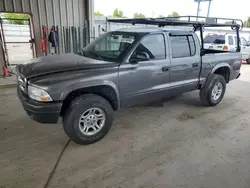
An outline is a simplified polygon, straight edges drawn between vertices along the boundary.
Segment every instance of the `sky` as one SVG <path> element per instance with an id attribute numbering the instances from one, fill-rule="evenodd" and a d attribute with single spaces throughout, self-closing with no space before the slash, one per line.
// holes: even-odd
<path id="1" fill-rule="evenodd" d="M 133 17 L 134 13 L 136 12 L 144 14 L 147 17 L 155 17 L 159 15 L 166 15 L 170 14 L 174 11 L 178 12 L 179 14 L 184 16 L 187 15 L 197 15 L 197 3 L 194 2 L 194 0 L 151 0 L 153 1 L 147 0 L 95 0 L 94 4 L 95 8 L 95 11 L 99 11 L 106 16 L 112 15 L 114 9 L 117 8 L 123 11 L 125 16 L 129 17 Z M 210 15 L 211 17 L 215 17 L 238 18 L 244 20 L 250 15 L 250 4 L 249 0 L 239 0 L 235 1 L 231 0 L 213 0 L 211 4 Z M 208 2 L 202 2 L 201 7 L 200 16 L 207 16 Z"/>

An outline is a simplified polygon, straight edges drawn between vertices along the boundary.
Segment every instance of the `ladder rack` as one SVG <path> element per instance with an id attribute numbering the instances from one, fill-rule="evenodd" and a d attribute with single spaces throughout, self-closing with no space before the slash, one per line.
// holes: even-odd
<path id="1" fill-rule="evenodd" d="M 239 19 L 225 18 L 210 17 L 192 16 L 180 16 L 178 17 L 171 17 L 149 18 L 133 18 L 129 19 L 125 18 L 112 19 L 108 19 L 107 22 L 116 23 L 123 23 L 135 25 L 138 24 L 151 25 L 155 25 L 159 27 L 170 26 L 190 26 L 194 28 L 194 31 L 200 31 L 201 45 L 201 49 L 203 50 L 204 49 L 203 36 L 203 29 L 206 27 L 231 27 L 231 29 L 236 31 L 237 37 L 237 52 L 241 51 L 240 46 L 240 41 L 239 32 L 243 27 L 243 21 Z M 198 21 L 198 19 L 206 19 L 202 21 Z M 196 19 L 195 21 L 192 19 Z M 219 23 L 222 22 L 224 23 Z"/>
<path id="2" fill-rule="evenodd" d="M 194 16 L 180 16 L 178 17 L 170 17 L 150 18 L 128 18 L 130 19 L 124 18 L 114 19 L 110 19 L 106 20 L 109 22 L 118 23 L 126 23 L 134 25 L 136 24 L 157 25 L 160 27 L 169 26 L 167 25 L 178 26 L 189 26 L 216 27 L 230 27 L 233 29 L 237 28 L 235 27 L 243 28 L 243 21 L 239 19 L 225 18 L 208 17 L 210 18 L 198 16 L 200 17 Z M 200 21 L 196 21 L 199 19 L 205 19 L 204 22 Z M 198 19 L 194 21 L 193 19 Z M 224 22 L 225 23 L 220 23 L 220 22 Z"/>

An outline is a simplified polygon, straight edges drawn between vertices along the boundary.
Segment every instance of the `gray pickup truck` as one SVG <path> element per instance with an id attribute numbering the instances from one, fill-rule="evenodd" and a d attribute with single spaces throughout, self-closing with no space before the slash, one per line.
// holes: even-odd
<path id="1" fill-rule="evenodd" d="M 48 56 L 37 58 L 17 67 L 18 81 L 19 85 L 17 89 L 19 98 L 25 110 L 30 117 L 40 123 L 57 123 L 59 118 L 62 117 L 63 126 L 66 134 L 75 142 L 79 144 L 90 144 L 100 140 L 109 132 L 113 119 L 113 112 L 121 108 L 150 103 L 186 92 L 200 89 L 200 98 L 202 103 L 207 106 L 216 106 L 222 99 L 226 90 L 226 84 L 240 76 L 241 58 L 241 52 L 232 53 L 207 50 L 202 49 L 201 42 L 194 31 L 190 31 L 159 27 L 153 28 L 144 28 L 130 28 L 106 33 L 83 49 L 79 54 L 68 54 Z"/>

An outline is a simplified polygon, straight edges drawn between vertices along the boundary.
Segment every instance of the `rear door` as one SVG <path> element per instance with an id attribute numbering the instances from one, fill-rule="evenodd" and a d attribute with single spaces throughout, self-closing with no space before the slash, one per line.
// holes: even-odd
<path id="1" fill-rule="evenodd" d="M 167 54 L 167 46 L 165 38 L 165 34 L 160 33 L 156 34 L 151 34 L 144 37 L 135 48 L 132 53 L 130 57 L 128 57 L 128 61 L 120 65 L 119 70 L 119 87 L 121 99 L 121 104 L 123 107 L 132 106 L 138 104 L 143 104 L 160 99 L 166 95 L 168 90 L 170 86 L 170 60 Z M 136 54 L 140 53 L 146 53 L 149 57 L 149 59 L 142 61 L 138 59 L 136 63 L 135 62 Z"/>
<path id="2" fill-rule="evenodd" d="M 171 55 L 171 70 L 170 74 L 171 86 L 174 92 L 181 92 L 179 93 L 190 91 L 196 89 L 198 85 L 199 81 L 199 77 L 201 65 L 198 40 L 196 35 L 188 34 L 186 35 L 170 35 Z"/>

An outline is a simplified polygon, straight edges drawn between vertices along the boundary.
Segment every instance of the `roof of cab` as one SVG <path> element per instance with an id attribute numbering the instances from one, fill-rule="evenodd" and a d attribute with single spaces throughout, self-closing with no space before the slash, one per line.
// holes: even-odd
<path id="1" fill-rule="evenodd" d="M 132 27 L 128 28 L 123 28 L 116 31 L 128 32 L 145 33 L 154 33 L 161 32 L 182 33 L 193 33 L 193 30 L 189 27 L 178 28 L 168 27 L 161 28 L 157 27 Z"/>

